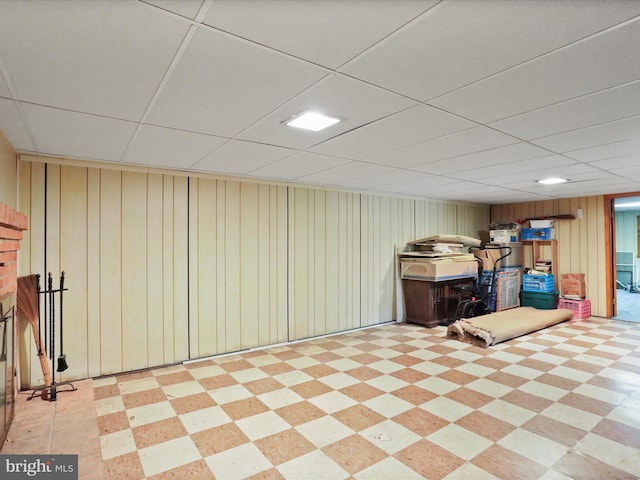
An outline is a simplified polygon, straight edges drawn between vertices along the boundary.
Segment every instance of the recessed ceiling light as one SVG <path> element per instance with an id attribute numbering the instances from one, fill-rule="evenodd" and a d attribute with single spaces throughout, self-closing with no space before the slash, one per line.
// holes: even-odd
<path id="1" fill-rule="evenodd" d="M 342 121 L 342 119 L 334 117 L 327 116 L 317 112 L 309 111 L 305 111 L 291 117 L 283 122 L 285 125 L 317 132 Z"/>
<path id="2" fill-rule="evenodd" d="M 538 183 L 545 185 L 551 185 L 563 183 L 567 182 L 568 180 L 563 178 L 555 177 L 550 177 L 545 179 L 537 180 Z"/>

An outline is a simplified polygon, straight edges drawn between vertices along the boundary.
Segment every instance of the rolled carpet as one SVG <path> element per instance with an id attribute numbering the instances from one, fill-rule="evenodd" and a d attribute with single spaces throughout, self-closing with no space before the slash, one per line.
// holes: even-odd
<path id="1" fill-rule="evenodd" d="M 568 320 L 573 317 L 573 312 L 568 309 L 555 309 L 547 310 L 530 307 L 520 307 L 471 318 L 459 320 L 448 326 L 447 336 L 461 341 L 483 347 L 487 347 Z"/>

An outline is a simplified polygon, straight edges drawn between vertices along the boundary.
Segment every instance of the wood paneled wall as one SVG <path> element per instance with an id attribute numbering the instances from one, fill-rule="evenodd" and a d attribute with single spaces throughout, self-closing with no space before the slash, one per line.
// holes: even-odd
<path id="1" fill-rule="evenodd" d="M 290 341 L 359 327 L 361 323 L 361 268 L 360 241 L 361 203 L 359 195 L 352 193 L 295 187 L 289 189 L 290 220 L 289 225 L 289 257 Z"/>
<path id="2" fill-rule="evenodd" d="M 415 200 L 369 195 L 362 195 L 361 244 L 362 292 L 361 296 L 362 314 L 361 325 L 369 325 L 397 319 L 398 302 L 402 302 L 401 292 L 397 280 L 396 250 L 415 238 Z"/>
<path id="3" fill-rule="evenodd" d="M 189 213 L 189 274 L 190 358 L 194 358 L 287 341 L 287 192 L 285 187 L 231 181 L 191 178 L 189 185 L 190 204 Z"/>
<path id="4" fill-rule="evenodd" d="M 52 271 L 57 286 L 60 270 L 65 269 L 67 288 L 64 305 L 65 349 L 69 366 L 63 379 L 71 380 L 139 369 L 346 330 L 399 319 L 401 291 L 397 275 L 395 250 L 411 240 L 434 233 L 456 233 L 474 236 L 488 224 L 490 208 L 324 189 L 265 184 L 201 176 L 185 176 L 176 173 L 30 157 L 24 157 L 19 164 L 19 209 L 30 218 L 30 229 L 25 233 L 20 260 L 20 275 Z M 42 383 L 42 376 L 28 329 L 21 329 L 21 372 L 23 389 Z M 46 267 L 45 262 L 45 169 L 46 173 Z"/>
<path id="5" fill-rule="evenodd" d="M 498 205 L 491 208 L 491 221 L 508 222 L 539 216 L 566 214 L 577 214 L 577 209 L 582 209 L 583 218 L 574 220 L 556 220 L 555 225 L 558 253 L 558 265 L 554 267 L 556 274 L 571 273 L 585 273 L 587 296 L 590 300 L 592 314 L 596 316 L 606 316 L 606 297 L 607 293 L 606 272 L 608 259 L 605 250 L 605 217 L 604 212 L 605 204 L 603 195 L 527 203 Z M 530 266 L 532 261 L 529 249 L 525 249 L 525 263 Z M 540 254 L 548 255 L 544 248 Z"/>

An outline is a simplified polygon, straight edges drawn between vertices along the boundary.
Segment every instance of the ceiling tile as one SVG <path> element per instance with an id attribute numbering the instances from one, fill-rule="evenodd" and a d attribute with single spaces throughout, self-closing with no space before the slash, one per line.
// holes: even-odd
<path id="1" fill-rule="evenodd" d="M 539 138 L 530 142 L 557 152 L 565 152 L 597 146 L 640 137 L 640 115 L 610 122 L 555 135 Z"/>
<path id="2" fill-rule="evenodd" d="M 392 184 L 416 180 L 416 172 L 412 172 L 407 170 L 397 169 L 390 169 L 389 170 L 375 175 L 346 180 L 341 185 L 356 188 L 368 188 L 388 186 Z"/>
<path id="3" fill-rule="evenodd" d="M 55 1 L 55 8 L 49 8 L 52 4 L 47 1 L 32 0 L 27 2 L 0 2 L 0 55 L 11 76 L 11 80 L 20 100 L 44 105 L 131 120 L 140 119 L 172 60 L 189 26 L 162 13 L 157 13 L 137 2 L 101 2 Z"/>
<path id="4" fill-rule="evenodd" d="M 504 189 L 500 191 L 483 193 L 481 192 L 476 193 L 473 197 L 473 201 L 492 205 L 494 204 L 517 203 L 535 200 L 539 201 L 555 198 L 544 195 L 531 195 L 533 193 L 510 189 Z M 507 219 L 501 219 L 501 221 L 515 221 L 516 219 L 509 218 Z"/>
<path id="5" fill-rule="evenodd" d="M 341 165 L 298 178 L 300 181 L 323 185 L 341 185 L 345 182 L 364 177 L 387 173 L 393 170 L 391 168 L 383 166 L 354 161 L 346 164 Z"/>
<path id="6" fill-rule="evenodd" d="M 291 155 L 295 153 L 293 150 L 267 145 L 235 140 L 233 140 L 224 144 L 192 167 L 193 170 L 218 173 L 239 174 L 244 175 L 271 163 L 277 160 Z"/>
<path id="7" fill-rule="evenodd" d="M 490 179 L 501 178 L 505 175 L 524 173 L 538 170 L 559 165 L 567 165 L 576 163 L 576 161 L 559 155 L 548 155 L 548 156 L 516 161 L 495 165 L 471 164 L 466 168 L 457 168 L 449 174 L 459 179 L 482 181 L 488 183 L 494 183 Z"/>
<path id="8" fill-rule="evenodd" d="M 384 165 L 403 167 L 410 167 L 414 170 L 423 170 L 415 165 L 425 165 L 426 163 L 476 152 L 510 144 L 518 143 L 517 139 L 485 127 L 476 127 L 465 130 L 407 147 L 399 150 L 367 159 L 367 161 Z"/>
<path id="9" fill-rule="evenodd" d="M 515 162 L 524 165 L 519 160 L 531 159 L 549 154 L 549 152 L 541 148 L 525 143 L 522 142 L 514 144 L 480 151 L 468 154 L 431 162 L 418 166 L 412 167 L 412 169 L 428 173 L 459 176 L 458 175 L 462 173 L 468 174 L 471 179 L 475 175 L 482 175 L 486 169 L 493 166 L 490 171 L 498 171 L 502 169 L 507 168 L 508 162 Z"/>
<path id="10" fill-rule="evenodd" d="M 11 144 L 14 149 L 25 152 L 37 152 L 30 138 L 21 116 L 14 101 L 6 99 L 0 98 L 0 130 Z"/>
<path id="11" fill-rule="evenodd" d="M 636 80 L 640 78 L 640 20 L 633 22 L 541 57 L 433 100 L 429 103 L 478 122 L 486 123 Z M 608 8 L 605 3 L 600 2 L 602 9 Z"/>
<path id="12" fill-rule="evenodd" d="M 414 176 L 409 180 L 394 182 L 389 182 L 386 186 L 382 186 L 380 190 L 388 192 L 424 194 L 428 193 L 429 189 L 435 186 L 450 185 L 456 184 L 460 180 L 440 176 L 425 174 L 417 172 L 411 172 Z"/>
<path id="13" fill-rule="evenodd" d="M 424 105 L 418 105 L 405 110 L 330 139 L 312 148 L 310 151 L 360 160 L 369 157 L 394 150 L 475 126 L 475 123 Z"/>
<path id="14" fill-rule="evenodd" d="M 550 106 L 491 123 L 492 127 L 520 138 L 529 140 L 565 132 L 638 115 L 638 106 L 640 102 L 640 80 L 632 83 Z"/>
<path id="15" fill-rule="evenodd" d="M 232 137 L 327 74 L 323 69 L 232 37 L 228 35 L 204 29 L 199 29 L 181 58 L 147 119 L 149 123 L 185 130 L 228 137 Z"/>
<path id="16" fill-rule="evenodd" d="M 351 162 L 349 160 L 305 152 L 301 152 L 278 160 L 252 171 L 252 175 L 262 178 L 271 178 L 289 180 L 293 180 L 318 172 Z"/>
<path id="17" fill-rule="evenodd" d="M 637 4 L 618 2 L 615 9 L 597 0 L 582 2 L 550 2 L 542 0 L 486 2 L 471 0 L 460 0 L 440 3 L 416 20 L 392 35 L 347 65 L 344 71 L 356 77 L 424 101 L 463 86 L 567 44 L 639 14 Z"/>
<path id="18" fill-rule="evenodd" d="M 532 169 L 518 173 L 512 173 L 505 175 L 485 178 L 481 181 L 487 184 L 500 185 L 512 188 L 523 188 L 548 187 L 547 191 L 564 190 L 575 182 L 582 180 L 598 178 L 607 178 L 610 174 L 583 163 L 574 163 L 566 165 L 542 165 L 537 169 Z M 544 185 L 537 183 L 537 180 L 543 179 L 550 177 L 559 177 L 569 179 L 568 183 L 556 185 Z"/>
<path id="19" fill-rule="evenodd" d="M 124 162 L 144 165 L 186 169 L 204 157 L 217 147 L 223 144 L 228 139 L 207 135 L 199 134 L 160 127 L 142 125 L 138 131 L 124 157 Z"/>
<path id="20" fill-rule="evenodd" d="M 620 173 L 620 170 L 631 169 L 637 170 L 640 174 L 640 154 L 636 154 L 628 156 L 612 158 L 590 162 L 590 165 L 594 167 L 613 172 Z"/>
<path id="21" fill-rule="evenodd" d="M 592 162 L 596 160 L 633 155 L 640 151 L 640 138 L 604 145 L 579 150 L 571 151 L 564 154 L 569 157 L 588 162 Z M 640 136 L 640 132 L 638 132 L 638 136 Z"/>
<path id="22" fill-rule="evenodd" d="M 3 76 L 1 70 L 0 72 L 0 97 L 3 97 L 9 99 L 9 98 L 13 98 L 11 94 L 8 86 Z"/>
<path id="23" fill-rule="evenodd" d="M 435 4 L 437 1 L 396 0 L 392 2 L 377 2 L 374 9 L 369 2 L 353 1 L 303 1 L 286 1 L 266 2 L 262 0 L 239 1 L 235 0 L 213 0 L 203 22 L 220 29 L 270 47 L 330 68 L 336 68 L 368 48 Z"/>
<path id="24" fill-rule="evenodd" d="M 136 129 L 136 124 L 132 122 L 85 114 L 28 104 L 24 104 L 23 108 L 41 154 L 70 157 L 74 158 L 117 162 L 121 161 L 127 147 Z"/>
<path id="25" fill-rule="evenodd" d="M 240 139 L 273 144 L 292 148 L 305 149 L 327 139 L 381 118 L 396 113 L 416 104 L 402 97 L 341 75 L 330 75 L 270 114 L 239 135 Z M 345 120 L 318 133 L 285 126 L 282 122 L 304 110 L 316 110 L 328 115 L 345 119 Z"/>
<path id="26" fill-rule="evenodd" d="M 178 0 L 180 1 L 172 0 L 143 0 L 147 3 L 188 18 L 194 19 L 199 11 L 205 0 Z"/>

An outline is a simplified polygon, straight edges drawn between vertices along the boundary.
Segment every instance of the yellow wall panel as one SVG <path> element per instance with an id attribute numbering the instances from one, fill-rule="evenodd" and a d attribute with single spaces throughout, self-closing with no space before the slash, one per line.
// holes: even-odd
<path id="1" fill-rule="evenodd" d="M 362 251 L 361 262 L 362 302 L 361 325 L 368 325 L 397 320 L 398 299 L 401 293 L 398 287 L 396 255 L 397 248 L 403 247 L 407 242 L 414 239 L 415 229 L 413 220 L 415 213 L 415 201 L 384 196 L 362 195 L 361 238 Z"/>
<path id="2" fill-rule="evenodd" d="M 176 213 L 176 207 L 174 204 L 175 187 L 174 189 L 174 177 L 166 175 L 163 178 L 163 198 L 162 202 L 163 216 L 162 234 L 163 246 L 162 252 L 163 266 L 162 304 L 163 310 L 163 342 L 162 347 L 163 359 L 163 363 L 167 364 L 176 361 L 174 345 L 175 341 L 174 325 L 176 320 L 174 294 L 174 287 L 175 283 L 174 272 L 174 237 L 175 233 L 174 222 L 174 216 Z M 178 209 L 177 214 L 182 215 L 187 212 Z"/>
<path id="3" fill-rule="evenodd" d="M 291 340 L 353 328 L 360 326 L 359 309 L 353 306 L 354 302 L 359 304 L 360 277 L 358 273 L 354 274 L 354 269 L 358 270 L 360 258 L 360 246 L 352 240 L 359 235 L 359 195 L 318 189 L 289 188 L 289 247 L 290 329 L 289 336 Z"/>
<path id="4" fill-rule="evenodd" d="M 88 288 L 87 268 L 77 268 L 86 265 L 88 249 L 87 234 L 88 219 L 87 210 L 87 169 L 65 166 L 61 166 L 60 179 L 60 268 L 65 271 L 65 288 L 69 289 L 64 295 L 64 304 L 63 308 L 64 322 L 60 326 L 60 320 L 56 315 L 59 326 L 63 327 L 63 346 L 69 368 L 63 373 L 63 378 L 84 378 L 88 376 L 88 324 L 87 320 L 88 304 L 87 296 Z M 58 285 L 59 277 L 53 281 Z"/>
<path id="5" fill-rule="evenodd" d="M 241 210 L 240 203 L 240 190 L 241 186 L 239 182 L 226 182 L 224 202 L 225 214 L 225 228 L 221 233 L 225 238 L 225 311 L 224 320 L 226 324 L 226 351 L 235 351 L 243 349 L 241 327 L 241 276 L 240 223 Z"/>
<path id="6" fill-rule="evenodd" d="M 121 172 L 108 170 L 103 170 L 101 174 L 100 195 L 100 279 L 100 299 L 99 303 L 101 324 L 100 336 L 101 342 L 101 374 L 115 373 L 123 371 L 122 356 L 122 291 L 121 287 L 122 273 L 122 223 L 121 212 L 122 208 L 121 177 Z"/>
<path id="7" fill-rule="evenodd" d="M 189 286 L 197 293 L 198 307 L 198 317 L 197 327 L 199 334 L 197 356 L 203 356 L 212 355 L 218 352 L 217 327 L 218 323 L 217 298 L 216 291 L 220 288 L 219 283 L 217 263 L 217 253 L 218 249 L 216 205 L 217 181 L 213 180 L 198 179 L 192 181 L 192 191 L 197 184 L 198 214 L 196 218 L 197 238 L 197 250 L 190 254 L 191 265 L 197 276 L 196 283 Z M 193 224 L 190 231 L 194 232 Z"/>
<path id="8" fill-rule="evenodd" d="M 147 349 L 148 326 L 147 321 L 147 183 L 147 174 L 135 172 L 122 172 L 122 231 L 122 274 L 121 283 L 122 309 L 122 343 L 123 367 L 125 371 L 148 366 Z"/>
<path id="9" fill-rule="evenodd" d="M 91 168 L 87 170 L 87 253 L 86 266 L 87 290 L 87 310 L 86 314 L 87 324 L 87 366 L 89 376 L 102 375 L 101 362 L 101 328 L 100 303 L 101 299 L 100 276 L 100 226 L 101 222 L 100 207 L 101 192 L 100 194 L 101 174 L 100 169 Z"/>
<path id="10" fill-rule="evenodd" d="M 173 298 L 173 337 L 171 362 L 183 360 L 189 358 L 189 351 L 188 284 L 189 280 L 188 273 L 188 193 L 189 189 L 188 178 L 175 176 L 173 180 L 173 215 L 172 219 L 173 233 L 173 249 L 169 254 L 173 257 L 168 261 L 173 261 L 173 287 L 171 291 Z"/>
<path id="11" fill-rule="evenodd" d="M 53 271 L 56 286 L 60 269 L 65 269 L 69 291 L 65 298 L 65 316 L 74 332 L 65 334 L 65 349 L 70 367 L 64 379 L 110 374 L 360 327 L 395 319 L 400 292 L 395 263 L 395 248 L 415 239 L 418 229 L 439 231 L 460 228 L 473 229 L 482 215 L 472 209 L 455 219 L 456 206 L 414 200 L 311 188 L 291 187 L 209 178 L 81 166 L 55 162 L 47 164 L 47 270 Z M 44 163 L 21 161 L 20 172 L 20 204 L 29 209 L 30 226 L 21 256 L 21 274 L 44 271 Z M 30 332 L 21 332 L 24 347 L 23 386 L 41 383 L 41 371 L 32 350 Z"/>
<path id="12" fill-rule="evenodd" d="M 160 365 L 164 363 L 163 335 L 164 331 L 163 304 L 163 283 L 165 279 L 163 275 L 163 176 L 158 174 L 149 174 L 147 178 L 147 192 L 146 205 L 147 209 L 146 242 L 147 248 L 145 254 L 147 264 L 146 279 L 147 286 L 145 299 L 147 306 L 147 365 Z"/>
<path id="13" fill-rule="evenodd" d="M 258 184 L 240 183 L 239 242 L 240 266 L 239 270 L 240 278 L 239 294 L 240 298 L 239 308 L 240 312 L 240 334 L 241 342 L 240 346 L 244 348 L 259 345 L 259 328 L 260 324 L 258 304 L 259 298 L 259 242 L 263 239 L 259 235 L 259 221 Z"/>

